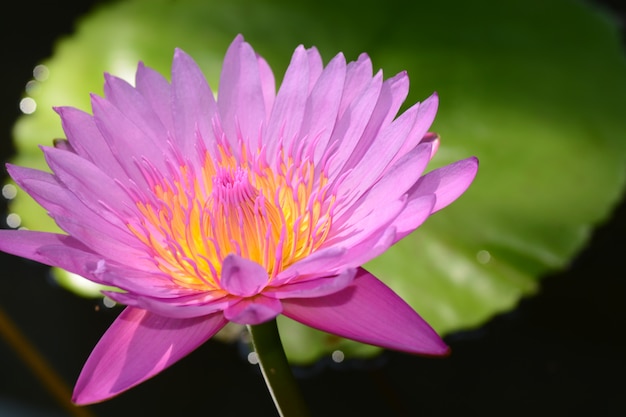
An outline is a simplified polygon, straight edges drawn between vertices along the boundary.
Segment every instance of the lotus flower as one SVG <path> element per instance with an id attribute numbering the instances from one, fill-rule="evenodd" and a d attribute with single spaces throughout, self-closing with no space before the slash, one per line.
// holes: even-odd
<path id="1" fill-rule="evenodd" d="M 122 290 L 105 293 L 126 307 L 97 344 L 77 380 L 73 401 L 82 405 L 105 400 L 157 374 L 208 340 L 229 321 L 246 325 L 262 324 L 281 314 L 309 326 L 361 342 L 417 354 L 442 355 L 449 349 L 435 332 L 403 299 L 361 266 L 416 229 L 428 217 L 460 196 L 474 179 L 478 161 L 471 157 L 422 175 L 438 146 L 438 136 L 427 132 L 437 111 L 438 98 L 435 94 L 395 117 L 409 90 L 406 72 L 384 81 L 380 71 L 373 76 L 371 60 L 364 54 L 348 64 L 340 53 L 324 67 L 317 49 L 296 48 L 277 93 L 271 68 L 239 35 L 226 52 L 217 99 L 194 61 L 180 49 L 175 51 L 170 82 L 153 70 L 139 64 L 134 85 L 106 74 L 104 97 L 92 96 L 93 115 L 68 107 L 57 108 L 67 139 L 42 149 L 52 173 L 8 165 L 10 176 L 48 211 L 65 234 L 20 230 L 0 230 L 0 250 L 73 272 L 95 282 Z"/>

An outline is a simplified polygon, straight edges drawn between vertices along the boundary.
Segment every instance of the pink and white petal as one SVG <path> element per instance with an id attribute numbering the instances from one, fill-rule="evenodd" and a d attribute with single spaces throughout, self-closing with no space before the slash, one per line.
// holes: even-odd
<path id="1" fill-rule="evenodd" d="M 354 279 L 356 272 L 356 268 L 346 268 L 337 275 L 321 277 L 317 276 L 309 277 L 298 277 L 290 282 L 279 286 L 266 288 L 263 293 L 268 296 L 274 297 L 279 299 L 288 298 L 306 298 L 319 297 L 334 293 L 341 290 L 350 284 Z"/>
<path id="2" fill-rule="evenodd" d="M 107 173 L 113 178 L 126 178 L 127 176 L 124 170 L 118 161 L 113 155 L 109 146 L 97 127 L 93 117 L 87 113 L 72 107 L 56 107 L 55 110 L 61 117 L 63 129 L 72 147 L 77 154 L 90 161 Z"/>
<path id="3" fill-rule="evenodd" d="M 161 122 L 167 131 L 173 133 L 174 131 L 174 123 L 171 108 L 171 88 L 169 82 L 159 73 L 153 69 L 145 66 L 143 63 L 139 63 L 135 78 L 135 83 L 137 91 L 141 94 L 152 109 L 158 116 Z"/>
<path id="4" fill-rule="evenodd" d="M 337 293 L 317 298 L 298 298 L 282 300 L 284 315 L 308 326 L 349 339 L 386 348 L 417 354 L 432 355 L 445 355 L 449 349 L 434 330 L 403 300 L 388 287 L 367 271 L 360 269 L 352 284 Z"/>
<path id="5" fill-rule="evenodd" d="M 224 310 L 224 317 L 229 321 L 243 325 L 254 325 L 263 323 L 276 317 L 282 312 L 282 306 L 281 301 L 275 298 L 266 297 L 262 294 L 252 298 L 243 298 L 238 302 L 231 305 Z"/>
<path id="6" fill-rule="evenodd" d="M 230 254 L 223 260 L 220 281 L 221 287 L 229 293 L 237 296 L 248 297 L 258 294 L 268 283 L 269 277 L 265 268 L 253 261 L 244 258 L 235 254 Z"/>
<path id="7" fill-rule="evenodd" d="M 472 157 L 452 163 L 434 170 L 425 175 L 413 186 L 409 192 L 409 199 L 411 200 L 429 194 L 436 194 L 436 203 L 433 209 L 433 213 L 445 207 L 454 201 L 465 192 L 473 181 L 477 173 L 479 163 L 477 158 Z"/>
<path id="8" fill-rule="evenodd" d="M 244 41 L 242 36 L 238 35 L 227 50 L 224 60 L 220 78 L 217 104 L 224 132 L 231 145 L 236 145 L 241 138 L 245 143 L 256 145 L 256 141 L 262 129 L 267 124 L 264 95 L 256 53 L 248 43 Z"/>
<path id="9" fill-rule="evenodd" d="M 83 369 L 74 388 L 73 402 L 82 405 L 99 402 L 112 397 L 152 377 L 179 360 L 205 342 L 221 329 L 227 322 L 221 313 L 192 319 L 175 319 L 162 317 L 140 309 L 126 308 L 114 322 L 100 340 L 92 352 Z"/>

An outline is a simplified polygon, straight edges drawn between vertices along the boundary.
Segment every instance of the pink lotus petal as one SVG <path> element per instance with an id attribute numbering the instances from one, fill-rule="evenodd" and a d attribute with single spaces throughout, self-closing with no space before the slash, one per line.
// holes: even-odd
<path id="1" fill-rule="evenodd" d="M 171 106 L 171 88 L 169 82 L 160 74 L 156 71 L 146 66 L 140 62 L 136 73 L 135 80 L 136 89 L 144 98 L 152 110 L 158 116 L 160 121 L 168 132 L 175 132 L 174 124 Z"/>
<path id="2" fill-rule="evenodd" d="M 429 194 L 409 200 L 402 212 L 392 224 L 396 231 L 396 236 L 393 243 L 398 241 L 419 227 L 432 213 L 437 200 L 435 194 Z"/>
<path id="3" fill-rule="evenodd" d="M 161 146 L 170 140 L 173 126 L 170 121 L 169 129 L 164 123 L 141 92 L 122 79 L 106 74 L 104 90 L 106 99 L 93 98 L 94 116 L 100 130 L 112 149 L 124 150 L 124 159 L 128 159 L 135 164 L 140 160 L 145 167 L 147 160 L 151 169 L 161 171 L 165 169 L 167 161 L 173 159 L 169 147 Z M 142 183 L 143 179 L 134 178 L 135 182 Z M 128 167 L 127 172 L 132 169 L 134 173 L 134 168 Z M 104 122 L 104 118 L 112 118 Z M 158 110 L 164 112 L 163 107 Z M 119 136 L 120 131 L 125 133 Z"/>
<path id="4" fill-rule="evenodd" d="M 359 266 L 371 260 L 380 255 L 390 248 L 395 242 L 396 230 L 392 223 L 380 227 L 374 232 L 367 235 L 364 233 L 361 234 L 360 239 L 356 240 L 347 248 L 346 252 L 342 257 L 338 259 L 335 268 L 339 268 L 344 267 L 351 268 Z M 327 268 L 333 265 L 327 264 Z"/>
<path id="5" fill-rule="evenodd" d="M 91 248 L 87 249 L 82 243 L 63 240 L 59 242 L 51 242 L 40 238 L 39 242 L 40 246 L 35 249 L 37 258 L 30 258 L 45 264 L 59 267 L 68 271 L 82 276 L 98 283 L 130 290 L 138 288 L 140 283 L 143 283 L 143 290 L 154 294 L 163 284 L 163 279 L 155 269 L 154 265 L 141 258 L 134 258 L 134 268 L 128 268 L 124 263 L 115 265 L 113 261 L 105 261 L 101 254 L 91 252 Z M 105 270 L 116 269 L 124 269 L 123 277 L 114 281 L 109 274 L 104 274 Z M 121 256 L 117 258 L 121 262 L 129 262 Z M 175 292 L 170 289 L 169 292 L 173 298 Z M 171 281 L 167 280 L 169 285 L 171 288 Z M 34 240 L 40 236 L 33 236 Z"/>
<path id="6" fill-rule="evenodd" d="M 330 61 L 325 69 L 316 80 L 308 97 L 302 128 L 301 132 L 306 132 L 306 136 L 301 140 L 316 144 L 313 156 L 313 160 L 316 164 L 320 163 L 334 129 L 334 126 L 338 116 L 339 106 L 342 96 L 346 73 L 346 62 L 343 54 L 339 54 Z"/>
<path id="7" fill-rule="evenodd" d="M 38 170 L 10 164 L 6 164 L 6 168 L 12 179 L 38 203 L 48 210 L 48 212 L 53 212 L 60 211 L 67 212 L 67 209 L 62 202 L 68 202 L 72 203 L 77 202 L 78 199 L 60 184 L 58 180 L 55 176 L 48 172 Z M 56 194 L 60 193 L 64 194 L 58 198 Z"/>
<path id="8" fill-rule="evenodd" d="M 268 125 L 265 135 L 269 138 L 274 138 L 268 144 L 268 154 L 273 155 L 277 153 L 277 149 L 280 144 L 284 142 L 290 143 L 299 136 L 308 97 L 309 67 L 307 53 L 302 45 L 295 50 L 280 87 L 273 105 L 269 119 Z"/>
<path id="9" fill-rule="evenodd" d="M 343 258 L 347 251 L 346 248 L 337 245 L 318 250 L 307 257 L 291 265 L 287 268 L 279 273 L 273 282 L 274 284 L 288 282 L 293 278 L 299 276 L 320 273 L 320 271 L 332 272 L 332 269 L 326 269 L 329 265 L 334 266 L 340 264 L 340 260 Z"/>
<path id="10" fill-rule="evenodd" d="M 310 93 L 312 89 L 317 82 L 324 70 L 324 67 L 321 55 L 316 47 L 312 47 L 307 49 L 307 53 L 309 65 L 309 83 L 308 81 L 309 89 Z"/>
<path id="11" fill-rule="evenodd" d="M 434 157 L 438 150 L 440 143 L 440 138 L 436 133 L 428 132 L 427 132 L 421 140 L 420 143 L 425 143 L 427 142 L 432 144 L 431 156 L 431 160 Z"/>
<path id="12" fill-rule="evenodd" d="M 173 121 L 175 129 L 173 135 L 177 145 L 183 155 L 188 155 L 197 149 L 197 132 L 205 142 L 207 149 L 213 149 L 212 145 L 214 141 L 212 124 L 217 112 L 217 105 L 214 98 L 213 93 L 200 69 L 191 57 L 178 48 L 175 52 L 172 67 L 172 83 L 171 88 L 172 98 L 171 102 Z"/>
<path id="13" fill-rule="evenodd" d="M 306 258 L 292 265 L 280 273 L 274 281 L 284 285 L 297 277 L 310 275 L 325 276 L 340 273 L 347 268 L 355 268 L 382 254 L 397 241 L 396 236 L 396 229 L 392 226 L 398 212 L 388 211 L 386 218 L 378 217 L 382 211 L 367 217 L 377 227 L 372 227 L 368 225 L 356 225 L 355 228 L 364 227 L 359 231 L 354 230 L 349 239 L 338 239 L 334 245 L 329 240 L 329 245 Z M 394 209 L 402 211 L 405 205 L 404 200 L 394 205 Z M 348 241 L 347 246 L 341 246 Z"/>
<path id="14" fill-rule="evenodd" d="M 74 238 L 66 235 L 43 232 L 24 230 L 0 230 L 0 251 L 33 260 L 47 265 L 65 267 L 70 267 L 68 270 L 73 271 L 77 269 L 72 267 L 68 264 L 64 265 L 57 265 L 56 261 L 41 253 L 40 248 L 50 246 L 58 245 L 66 248 L 70 251 L 75 250 L 83 253 L 96 263 L 101 258 L 92 252 L 85 246 Z"/>
<path id="15" fill-rule="evenodd" d="M 435 193 L 437 200 L 433 209 L 433 213 L 445 207 L 451 203 L 464 193 L 473 181 L 476 175 L 478 167 L 478 162 L 477 158 L 471 157 L 434 170 L 422 177 L 409 192 L 409 199 L 417 198 L 426 194 Z"/>
<path id="16" fill-rule="evenodd" d="M 263 105 L 265 101 L 258 61 L 255 53 L 251 46 L 243 41 L 243 37 L 238 36 L 228 49 L 225 56 L 220 81 L 218 93 L 218 106 L 224 131 L 232 146 L 236 144 L 239 137 L 246 143 L 255 143 L 262 128 L 266 122 L 266 110 Z"/>
<path id="17" fill-rule="evenodd" d="M 67 136 L 69 142 L 76 153 L 106 172 L 113 178 L 126 178 L 125 172 L 97 127 L 92 116 L 80 110 L 69 107 L 58 107 L 54 109 L 61 117 L 63 129 Z"/>
<path id="18" fill-rule="evenodd" d="M 76 153 L 75 149 L 74 149 L 67 139 L 54 139 L 53 144 L 54 148 L 69 152 Z"/>
<path id="19" fill-rule="evenodd" d="M 344 209 L 337 212 L 338 222 L 348 221 L 353 222 L 358 221 L 380 205 L 380 201 L 387 201 L 397 199 L 410 192 L 420 178 L 430 159 L 432 143 L 423 143 L 405 155 L 400 159 L 391 167 L 386 170 L 385 175 L 367 190 L 362 190 L 357 187 L 353 193 L 357 195 L 362 191 L 366 191 L 358 201 L 346 205 Z M 350 198 L 346 201 L 350 202 Z M 351 220 L 343 220 L 347 218 Z"/>
<path id="20" fill-rule="evenodd" d="M 267 271 L 257 263 L 233 254 L 229 254 L 224 260 L 222 264 L 222 271 L 220 281 L 223 289 L 236 296 L 247 297 L 258 294 L 267 284 L 269 277 Z"/>
<path id="21" fill-rule="evenodd" d="M 391 167 L 395 158 L 404 142 L 410 135 L 410 133 L 417 120 L 418 106 L 415 106 L 404 113 L 389 126 L 381 132 L 379 138 L 368 147 L 358 164 L 350 171 L 342 181 L 338 188 L 339 193 L 345 193 L 357 198 L 364 194 L 377 180 L 381 178 L 382 174 Z M 419 167 L 417 160 L 414 164 Z M 423 160 L 426 161 L 430 160 L 430 158 Z"/>
<path id="22" fill-rule="evenodd" d="M 360 94 L 368 87 L 372 79 L 373 70 L 372 63 L 368 55 L 364 53 L 361 53 L 356 61 L 348 63 L 346 70 L 346 79 L 342 99 L 338 113 L 341 117 L 345 111 L 356 98 Z"/>
<path id="23" fill-rule="evenodd" d="M 11 165 L 7 165 L 7 170 L 18 185 L 22 188 L 42 206 L 47 210 L 54 219 L 73 218 L 81 218 L 93 228 L 107 234 L 111 233 L 111 228 L 115 228 L 117 232 L 117 240 L 130 246 L 135 239 L 131 239 L 126 226 L 119 218 L 119 213 L 114 213 L 98 204 L 96 200 L 88 202 L 97 204 L 95 208 L 89 208 L 51 174 L 46 172 Z"/>
<path id="24" fill-rule="evenodd" d="M 329 239 L 329 243 L 336 240 L 336 236 L 342 238 L 346 235 L 342 230 L 364 229 L 363 225 L 376 222 L 370 217 L 376 213 L 383 213 L 390 208 L 396 208 L 400 205 L 406 204 L 406 194 L 419 178 L 428 161 L 427 149 L 421 148 L 416 150 L 397 163 L 389 173 L 380 179 L 361 196 L 358 200 L 354 201 L 347 197 L 346 202 L 337 208 L 335 223 L 333 227 L 333 237 Z M 380 218 L 381 222 L 389 220 L 387 216 Z M 403 208 L 400 207 L 396 213 L 396 218 Z M 356 189 L 355 194 L 360 191 Z M 425 144 L 421 146 L 429 147 Z"/>
<path id="25" fill-rule="evenodd" d="M 411 132 L 407 136 L 407 137 L 393 162 L 394 162 L 413 149 L 424 140 L 424 138 L 428 130 L 431 126 L 435 118 L 438 109 L 439 101 L 438 93 L 433 93 L 432 95 L 422 102 L 415 105 L 417 108 L 416 122 Z M 433 138 L 430 135 L 429 138 Z"/>
<path id="26" fill-rule="evenodd" d="M 112 204 L 130 204 L 127 196 L 119 189 L 118 185 L 88 161 L 75 154 L 52 148 L 45 148 L 45 154 L 50 165 L 66 188 L 71 186 L 73 193 L 69 193 L 67 189 L 60 189 L 59 182 L 55 186 L 53 177 L 47 177 L 45 173 L 38 174 L 34 171 L 15 168 L 9 168 L 26 187 L 34 190 L 36 198 L 51 204 L 50 209 L 59 227 L 82 242 L 96 252 L 116 258 L 124 257 L 129 260 L 145 257 L 145 252 L 131 245 L 137 240 L 130 239 L 128 230 L 120 224 L 119 220 L 114 220 L 115 215 L 120 215 L 100 206 L 101 202 L 113 199 Z M 92 207 L 84 207 L 83 203 L 92 205 Z M 76 215 L 82 214 L 83 218 Z"/>
<path id="27" fill-rule="evenodd" d="M 382 198 L 394 189 L 394 195 L 399 191 L 403 194 L 407 192 L 419 179 L 423 173 L 431 157 L 433 144 L 432 142 L 425 142 L 420 144 L 397 160 L 394 164 L 386 169 L 384 174 L 380 180 L 370 189 L 365 198 L 367 200 L 373 201 L 378 198 Z"/>
<path id="28" fill-rule="evenodd" d="M 50 259 L 70 265 L 76 265 L 76 268 L 83 268 L 78 274 L 97 282 L 139 295 L 145 295 L 163 298 L 175 298 L 190 293 L 190 289 L 182 288 L 172 288 L 171 279 L 147 259 L 137 258 L 131 269 L 122 257 L 118 262 L 111 260 L 106 260 L 100 257 L 95 261 L 87 255 L 76 251 L 68 251 L 65 247 L 57 245 L 49 245 L 41 248 L 40 252 Z"/>
<path id="29" fill-rule="evenodd" d="M 54 148 L 42 147 L 46 160 L 56 176 L 81 202 L 93 208 L 99 205 L 102 207 L 100 202 L 107 201 L 110 205 L 126 212 L 125 208 L 134 206 L 134 203 L 116 181 L 111 178 L 107 173 L 88 161 L 73 153 L 60 150 Z"/>
<path id="30" fill-rule="evenodd" d="M 336 142 L 337 147 L 334 153 L 333 158 L 329 163 L 329 175 L 332 179 L 337 176 L 342 172 L 352 153 L 358 144 L 371 118 L 382 88 L 382 74 L 379 72 L 368 84 L 368 86 L 354 101 L 339 118 L 332 135 L 329 143 L 333 146 Z"/>
<path id="31" fill-rule="evenodd" d="M 411 307 L 389 288 L 368 272 L 361 269 L 351 285 L 339 292 L 324 297 L 288 299 L 283 300 L 284 315 L 308 326 L 343 337 L 378 346 L 417 354 L 442 355 L 448 353 L 448 348 L 437 334 Z"/>
<path id="32" fill-rule="evenodd" d="M 371 233 L 357 244 L 348 247 L 332 246 L 321 250 L 288 268 L 278 275 L 272 284 L 283 286 L 295 282 L 304 276 L 311 280 L 311 276 L 323 277 L 342 274 L 367 262 L 380 255 L 390 247 L 396 240 L 396 232 L 394 227 L 383 226 Z M 267 290 L 276 293 L 276 289 Z"/>
<path id="33" fill-rule="evenodd" d="M 192 319 L 174 319 L 161 317 L 146 311 L 128 307 L 124 310 L 102 337 L 92 352 L 83 369 L 75 386 L 73 400 L 77 404 L 82 405 L 99 402 L 114 396 L 130 388 L 155 375 L 179 360 L 210 338 L 226 324 L 224 317 L 220 314 Z"/>
<path id="34" fill-rule="evenodd" d="M 349 219 L 345 216 L 339 219 L 332 229 L 332 237 L 326 240 L 324 247 L 337 245 L 349 248 L 358 244 L 379 231 L 388 228 L 405 207 L 407 200 L 405 196 L 400 196 L 397 198 L 390 197 L 390 200 L 376 206 L 372 204 L 365 203 L 352 213 Z"/>
<path id="35" fill-rule="evenodd" d="M 265 109 L 269 112 L 273 107 L 275 99 L 276 93 L 275 78 L 270 66 L 264 58 L 260 56 L 257 56 L 258 63 L 262 89 L 263 90 L 264 104 Z"/>
<path id="36" fill-rule="evenodd" d="M 167 148 L 163 145 L 166 135 L 156 135 L 142 131 L 137 125 L 146 125 L 139 121 L 130 120 L 126 115 L 106 99 L 92 95 L 92 106 L 96 125 L 127 175 L 131 180 L 141 185 L 145 184 L 145 178 L 137 165 L 137 161 L 148 160 L 150 164 L 160 170 L 166 170 L 166 160 L 170 158 Z M 151 128 L 156 131 L 165 129 L 160 124 Z M 150 110 L 153 122 L 158 120 Z"/>
<path id="37" fill-rule="evenodd" d="M 326 296 L 341 290 L 352 282 L 356 273 L 356 269 L 350 268 L 342 270 L 338 275 L 324 277 L 316 277 L 308 279 L 296 279 L 286 284 L 283 284 L 274 288 L 270 287 L 264 293 L 268 295 L 279 299 L 286 298 L 310 298 Z"/>
<path id="38" fill-rule="evenodd" d="M 203 294 L 203 293 L 177 295 L 174 293 L 166 295 L 162 289 L 155 288 L 150 292 L 155 293 L 162 293 L 163 297 L 153 296 L 144 296 L 137 292 L 127 293 L 107 291 L 103 293 L 120 304 L 152 312 L 160 316 L 178 319 L 188 319 L 207 316 L 224 311 L 231 306 L 238 302 L 238 299 L 221 295 L 214 295 L 210 293 Z"/>
<path id="39" fill-rule="evenodd" d="M 148 259 L 148 254 L 141 248 L 133 247 L 123 244 L 124 240 L 120 239 L 121 233 L 116 234 L 115 229 L 111 227 L 108 233 L 105 231 L 99 230 L 71 216 L 63 217 L 57 216 L 55 220 L 59 227 L 95 252 L 105 257 L 130 265 L 134 268 L 144 268 L 148 265 L 154 265 Z"/>
<path id="40" fill-rule="evenodd" d="M 382 142 L 395 148 L 397 143 L 401 144 L 405 139 L 404 137 L 394 138 L 385 137 L 383 133 L 392 123 L 400 107 L 407 95 L 409 82 L 406 72 L 402 72 L 395 76 L 384 81 L 375 107 L 372 112 L 372 116 L 369 121 L 357 145 L 344 166 L 344 170 L 352 169 L 359 166 L 368 165 L 368 162 L 362 160 L 365 154 L 371 151 L 371 147 Z"/>
<path id="41" fill-rule="evenodd" d="M 263 323 L 274 318 L 282 312 L 282 305 L 279 299 L 267 297 L 262 295 L 252 298 L 245 298 L 236 303 L 231 305 L 224 310 L 224 317 L 228 320 L 232 322 L 244 325 L 254 325 Z"/>

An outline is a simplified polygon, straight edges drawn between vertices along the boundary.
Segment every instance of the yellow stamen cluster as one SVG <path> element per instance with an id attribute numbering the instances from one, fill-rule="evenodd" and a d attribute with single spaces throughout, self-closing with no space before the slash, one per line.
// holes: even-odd
<path id="1" fill-rule="evenodd" d="M 180 166 L 176 176 L 163 179 L 152 188 L 153 195 L 136 204 L 142 216 L 138 224 L 129 225 L 130 230 L 143 242 L 160 269 L 172 278 L 173 283 L 187 288 L 205 291 L 220 290 L 219 279 L 223 258 L 232 253 L 257 262 L 266 269 L 271 279 L 288 266 L 312 253 L 325 241 L 331 225 L 334 197 L 328 190 L 326 176 L 316 172 L 312 163 L 307 161 L 297 163 L 290 157 L 283 157 L 274 169 L 259 158 L 254 159 L 242 148 L 241 158 L 236 158 L 223 146 L 215 159 L 207 150 L 200 170 L 187 165 Z"/>

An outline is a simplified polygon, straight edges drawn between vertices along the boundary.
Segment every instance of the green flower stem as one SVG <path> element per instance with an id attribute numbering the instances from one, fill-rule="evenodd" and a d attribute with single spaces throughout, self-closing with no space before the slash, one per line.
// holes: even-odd
<path id="1" fill-rule="evenodd" d="M 276 319 L 265 323 L 248 327 L 264 378 L 280 417 L 307 417 L 309 414 L 297 385 L 284 351 L 279 334 Z"/>

